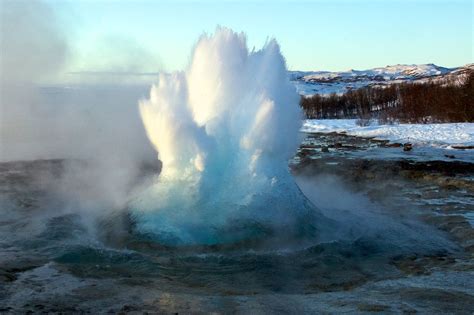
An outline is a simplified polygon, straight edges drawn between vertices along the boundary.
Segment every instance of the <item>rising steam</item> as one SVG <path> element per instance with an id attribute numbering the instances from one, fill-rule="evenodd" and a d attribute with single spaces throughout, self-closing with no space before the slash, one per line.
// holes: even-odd
<path id="1" fill-rule="evenodd" d="M 105 88 L 97 83 L 72 87 L 52 84 L 64 76 L 65 67 L 70 61 L 72 53 L 66 34 L 54 9 L 45 1 L 7 0 L 0 2 L 0 162 L 24 160 L 63 159 L 61 176 L 44 176 L 37 181 L 53 186 L 49 190 L 58 199 L 64 200 L 65 205 L 47 205 L 53 216 L 63 212 L 86 213 L 85 217 L 90 218 L 124 206 L 128 200 L 128 192 L 141 175 L 143 166 L 154 159 L 154 152 L 146 137 L 136 106 L 137 99 L 146 94 L 146 90 L 130 86 L 121 86 L 117 88 Z M 3 215 L 6 209 L 2 208 L 0 214 Z"/>
<path id="2" fill-rule="evenodd" d="M 270 230 L 285 226 L 285 230 L 291 230 L 298 217 L 297 212 L 308 213 L 308 205 L 289 174 L 287 163 L 297 149 L 301 115 L 296 90 L 288 80 L 285 62 L 277 42 L 271 39 L 260 51 L 248 51 L 245 36 L 224 28 L 218 28 L 213 36 L 202 36 L 195 46 L 191 62 L 187 71 L 160 76 L 157 84 L 152 87 L 149 99 L 140 102 L 140 112 L 149 138 L 158 152 L 163 168 L 158 181 L 143 194 L 137 197 L 131 205 L 138 230 L 156 236 L 162 241 L 172 243 L 214 243 L 222 240 L 247 237 L 246 232 L 239 231 L 237 236 L 221 231 L 218 239 L 218 231 L 228 225 L 236 229 L 241 221 L 245 225 L 271 226 Z"/>

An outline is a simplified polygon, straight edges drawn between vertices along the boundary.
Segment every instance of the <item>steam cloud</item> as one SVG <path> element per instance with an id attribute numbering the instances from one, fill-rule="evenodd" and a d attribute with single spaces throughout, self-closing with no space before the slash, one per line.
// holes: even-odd
<path id="1" fill-rule="evenodd" d="M 0 103 L 1 107 L 0 118 L 0 128 L 1 159 L 25 159 L 39 151 L 40 147 L 33 139 L 48 137 L 46 130 L 35 124 L 39 121 L 43 121 L 49 117 L 45 112 L 38 109 L 34 104 L 38 102 L 40 97 L 35 85 L 38 81 L 45 80 L 56 74 L 67 57 L 68 49 L 63 37 L 57 25 L 55 17 L 49 7 L 40 2 L 14 1 L 2 1 L 0 13 L 0 71 Z M 28 142 L 28 149 L 21 144 Z"/>
<path id="2" fill-rule="evenodd" d="M 128 193 L 141 171 L 142 166 L 154 160 L 155 155 L 143 128 L 135 102 L 146 94 L 146 89 L 134 86 L 124 86 L 120 89 L 102 86 L 96 83 L 92 86 L 60 86 L 51 84 L 62 80 L 64 68 L 71 55 L 67 39 L 54 12 L 46 3 L 39 1 L 7 1 L 0 1 L 0 72 L 0 161 L 36 160 L 41 159 L 67 159 L 64 163 L 65 168 L 60 178 L 42 177 L 39 182 L 50 182 L 52 191 L 68 205 L 59 206 L 51 212 L 71 211 L 78 213 L 85 211 L 95 217 L 108 209 L 116 209 L 124 206 L 128 199 Z"/>

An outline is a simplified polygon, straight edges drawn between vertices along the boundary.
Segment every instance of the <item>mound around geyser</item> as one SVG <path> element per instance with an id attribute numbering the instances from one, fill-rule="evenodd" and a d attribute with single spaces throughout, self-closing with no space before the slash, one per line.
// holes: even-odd
<path id="1" fill-rule="evenodd" d="M 201 37 L 194 48 L 191 61 L 186 71 L 160 75 L 157 82 L 151 89 L 150 98 L 139 103 L 140 111 L 147 134 L 163 164 L 162 171 L 154 183 L 143 192 L 136 196 L 129 206 L 135 232 L 165 244 L 215 244 L 269 236 L 296 237 L 309 234 L 314 236 L 317 213 L 298 188 L 289 172 L 287 163 L 297 149 L 302 114 L 298 105 L 299 97 L 293 85 L 289 82 L 284 58 L 276 41 L 271 40 L 260 50 L 248 51 L 245 36 L 224 28 L 218 28 L 214 35 Z"/>

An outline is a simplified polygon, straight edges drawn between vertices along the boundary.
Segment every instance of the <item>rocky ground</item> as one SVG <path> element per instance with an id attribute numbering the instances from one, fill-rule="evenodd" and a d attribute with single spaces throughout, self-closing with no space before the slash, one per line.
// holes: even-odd
<path id="1" fill-rule="evenodd" d="M 0 164 L 0 313 L 12 314 L 23 313 L 89 314 L 104 313 L 134 314 L 179 313 L 185 314 L 208 313 L 377 313 L 472 314 L 474 310 L 474 163 L 469 162 L 468 150 L 443 154 L 441 159 L 426 159 L 426 152 L 416 147 L 404 152 L 403 145 L 339 134 L 309 134 L 290 166 L 297 180 L 309 180 L 322 189 L 317 197 L 329 204 L 336 204 L 351 194 L 378 206 L 393 218 L 417 218 L 434 228 L 455 244 L 457 250 L 389 257 L 388 263 L 379 264 L 377 258 L 365 258 L 363 244 L 358 249 L 350 246 L 334 254 L 328 247 L 312 248 L 314 256 L 308 258 L 308 252 L 288 255 L 279 266 L 265 269 L 266 274 L 252 273 L 253 264 L 251 260 L 239 265 L 225 264 L 198 264 L 199 257 L 193 257 L 191 261 L 161 264 L 161 257 L 148 257 L 164 277 L 146 276 L 146 267 L 143 262 L 124 266 L 123 261 L 137 259 L 133 252 L 115 256 L 115 250 L 92 252 L 75 243 L 75 236 L 85 233 L 70 214 L 59 216 L 49 210 L 55 197 L 50 191 L 54 178 L 61 175 L 64 160 L 5 163 Z M 69 239 L 79 250 L 62 254 L 65 244 L 57 240 Z M 207 275 L 203 267 L 213 269 L 212 277 L 203 283 L 194 274 Z M 294 266 L 306 265 L 308 273 L 302 276 Z M 178 276 L 170 266 L 183 263 Z M 80 268 L 69 262 L 77 258 L 84 261 Z M 299 277 L 302 285 L 295 284 L 293 276 Z M 258 281 L 261 285 L 252 287 L 249 283 Z M 350 206 L 352 198 L 341 206 Z M 39 224 L 46 217 L 48 225 Z M 275 283 L 291 284 L 277 287 Z M 277 283 L 271 278 L 282 278 Z"/>
<path id="2" fill-rule="evenodd" d="M 432 224 L 451 235 L 469 254 L 474 255 L 474 163 L 465 159 L 466 153 L 474 155 L 473 150 L 451 151 L 441 160 L 424 159 L 416 154 L 417 148 L 412 148 L 408 151 L 404 151 L 404 144 L 332 133 L 333 134 L 309 134 L 299 151 L 294 163 L 293 170 L 296 175 L 316 176 L 329 175 L 338 177 L 353 190 L 366 194 L 371 200 L 401 213 L 408 211 L 414 212 L 427 223 Z"/>

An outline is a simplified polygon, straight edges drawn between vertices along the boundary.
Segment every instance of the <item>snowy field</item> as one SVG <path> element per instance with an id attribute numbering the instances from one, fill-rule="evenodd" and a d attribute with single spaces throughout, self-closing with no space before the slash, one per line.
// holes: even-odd
<path id="1" fill-rule="evenodd" d="M 399 142 L 403 143 L 408 142 L 421 146 L 430 146 L 447 148 L 451 148 L 453 145 L 470 146 L 474 145 L 474 123 L 454 123 L 432 124 L 412 124 L 380 125 L 374 122 L 367 126 L 363 127 L 356 124 L 357 119 L 314 119 L 312 120 L 305 120 L 301 129 L 302 132 L 317 132 L 321 133 L 338 132 L 345 132 L 349 135 L 364 137 L 374 137 L 378 139 L 390 140 L 392 142 Z"/>

